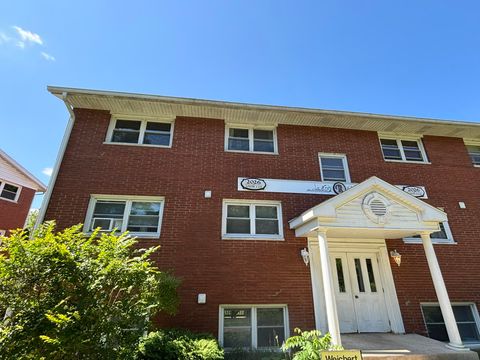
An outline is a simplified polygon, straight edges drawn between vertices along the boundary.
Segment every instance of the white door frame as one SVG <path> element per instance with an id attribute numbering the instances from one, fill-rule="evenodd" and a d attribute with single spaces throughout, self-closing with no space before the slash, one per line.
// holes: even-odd
<path id="1" fill-rule="evenodd" d="M 330 252 L 370 252 L 378 252 L 380 277 L 385 291 L 385 301 L 392 332 L 397 334 L 401 334 L 405 333 L 403 322 L 392 273 L 386 244 L 384 239 L 365 240 L 330 238 L 328 240 Z M 321 267 L 318 246 L 318 240 L 315 238 L 308 238 L 308 245 L 310 257 L 310 268 L 315 318 L 316 328 L 324 333 L 328 331 L 327 320 L 325 310 L 325 302 L 324 298 Z"/>

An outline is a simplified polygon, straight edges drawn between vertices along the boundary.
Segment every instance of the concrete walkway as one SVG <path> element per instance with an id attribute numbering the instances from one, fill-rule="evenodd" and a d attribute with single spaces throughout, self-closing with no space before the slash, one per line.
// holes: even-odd
<path id="1" fill-rule="evenodd" d="M 442 360 L 446 359 L 457 360 L 478 360 L 479 358 L 476 352 L 470 351 L 457 351 L 447 348 L 446 344 L 432 339 L 415 334 L 409 334 L 401 335 L 386 333 L 373 333 L 368 334 L 341 334 L 342 344 L 345 349 L 362 349 L 363 359 L 368 360 L 400 360 L 399 357 L 403 360 Z"/>

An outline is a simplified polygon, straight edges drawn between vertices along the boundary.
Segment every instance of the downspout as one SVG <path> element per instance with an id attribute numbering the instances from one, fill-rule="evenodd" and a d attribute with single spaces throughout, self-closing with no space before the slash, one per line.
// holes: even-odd
<path id="1" fill-rule="evenodd" d="M 67 92 L 62 92 L 61 98 L 64 102 L 70 115 L 60 147 L 48 186 L 44 196 L 34 228 L 37 229 L 44 221 L 47 209 L 59 171 L 71 133 L 74 124 L 75 118 L 72 106 L 68 104 L 67 99 Z"/>

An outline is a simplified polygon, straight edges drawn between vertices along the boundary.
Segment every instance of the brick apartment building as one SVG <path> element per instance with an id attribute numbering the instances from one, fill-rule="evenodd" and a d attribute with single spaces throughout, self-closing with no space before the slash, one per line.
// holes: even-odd
<path id="1" fill-rule="evenodd" d="M 472 123 L 236 103 L 51 87 L 48 91 L 64 101 L 71 116 L 52 179 L 41 210 L 41 219 L 55 219 L 60 228 L 83 222 L 87 233 L 94 228 L 128 230 L 139 237 L 143 246 L 162 245 L 154 260 L 162 270 L 170 270 L 183 281 L 180 288 L 181 305 L 176 317 L 160 316 L 158 324 L 214 333 L 224 347 L 251 346 L 258 349 L 280 343 L 297 328 L 330 331 L 336 343 L 341 344 L 341 333 L 367 332 L 417 333 L 444 341 L 457 350 L 480 342 L 478 305 L 480 301 L 480 168 L 480 125 Z"/>
<path id="2" fill-rule="evenodd" d="M 24 227 L 34 196 L 36 192 L 45 192 L 46 188 L 44 184 L 35 177 L 12 158 L 0 149 L 0 235 L 8 235 L 9 231 L 15 229 Z"/>

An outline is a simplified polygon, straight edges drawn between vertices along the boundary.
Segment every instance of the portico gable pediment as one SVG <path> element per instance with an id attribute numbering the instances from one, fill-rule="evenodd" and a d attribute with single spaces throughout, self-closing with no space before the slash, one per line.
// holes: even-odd
<path id="1" fill-rule="evenodd" d="M 405 234 L 410 234 L 421 231 L 438 230 L 438 223 L 447 220 L 446 214 L 440 210 L 388 183 L 376 177 L 371 177 L 363 182 L 328 200 L 308 210 L 296 218 L 290 221 L 290 227 L 295 230 L 297 236 L 308 236 L 311 232 L 320 227 L 332 229 L 341 236 L 350 230 L 362 231 L 364 236 L 396 237 Z"/>

